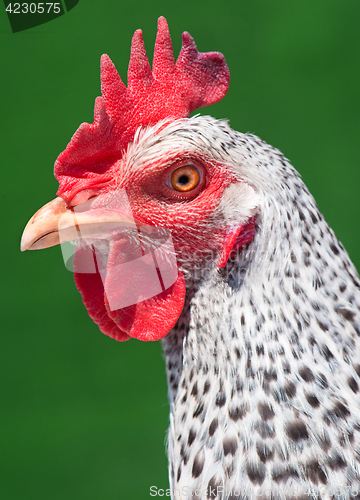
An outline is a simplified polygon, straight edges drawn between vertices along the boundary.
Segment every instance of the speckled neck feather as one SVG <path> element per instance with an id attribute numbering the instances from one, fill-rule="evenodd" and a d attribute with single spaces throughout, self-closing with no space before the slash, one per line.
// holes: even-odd
<path id="1" fill-rule="evenodd" d="M 255 238 L 223 271 L 215 269 L 200 281 L 188 277 L 186 306 L 176 326 L 163 341 L 168 377 L 170 406 L 169 451 L 170 483 L 174 499 L 198 498 L 249 499 L 360 498 L 360 402 L 359 398 L 360 370 L 360 287 L 357 273 L 344 249 L 324 220 L 313 199 L 296 172 L 279 152 L 253 136 L 239 134 L 220 123 L 217 125 L 229 136 L 224 160 L 238 163 L 242 177 L 252 182 L 263 196 L 257 213 Z M 263 183 L 263 171 L 267 170 L 267 185 Z"/>

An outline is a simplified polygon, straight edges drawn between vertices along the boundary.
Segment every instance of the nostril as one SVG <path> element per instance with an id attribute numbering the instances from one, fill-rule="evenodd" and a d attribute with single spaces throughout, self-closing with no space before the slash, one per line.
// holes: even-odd
<path id="1" fill-rule="evenodd" d="M 75 196 L 74 196 L 68 205 L 68 207 L 74 207 L 81 204 L 86 202 L 87 201 L 92 198 L 95 198 L 97 195 L 94 190 L 89 189 L 78 192 Z"/>

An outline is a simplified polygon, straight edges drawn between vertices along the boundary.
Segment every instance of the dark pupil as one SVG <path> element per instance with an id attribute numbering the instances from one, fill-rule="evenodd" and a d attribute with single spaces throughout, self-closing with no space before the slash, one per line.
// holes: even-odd
<path id="1" fill-rule="evenodd" d="M 190 182 L 189 176 L 184 174 L 179 177 L 178 181 L 181 185 L 185 185 L 189 183 L 189 180 Z"/>

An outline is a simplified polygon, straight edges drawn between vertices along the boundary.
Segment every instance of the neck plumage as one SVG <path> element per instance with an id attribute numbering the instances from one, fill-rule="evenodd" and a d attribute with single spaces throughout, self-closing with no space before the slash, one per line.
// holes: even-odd
<path id="1" fill-rule="evenodd" d="M 337 480 L 344 487 L 355 483 L 345 478 L 330 479 L 331 472 L 347 457 L 338 444 L 358 423 L 351 415 L 346 422 L 341 417 L 348 416 L 348 406 L 353 404 L 358 376 L 351 357 L 360 359 L 360 352 L 353 339 L 355 331 L 360 332 L 355 313 L 349 306 L 349 296 L 360 310 L 359 286 L 356 273 L 346 253 L 318 211 L 309 212 L 296 206 L 290 218 L 279 207 L 267 216 L 272 225 L 259 220 L 254 240 L 240 252 L 235 262 L 229 263 L 223 271 L 214 270 L 210 276 L 194 286 L 188 284 L 187 302 L 176 326 L 163 341 L 167 367 L 170 405 L 169 450 L 170 485 L 173 499 L 192 497 L 197 498 L 228 498 L 237 491 L 251 499 L 265 489 L 279 495 L 293 494 L 295 488 L 298 496 L 325 486 L 331 488 Z M 330 450 L 332 454 L 326 463 L 317 458 Z M 341 261 L 344 272 L 340 276 L 336 273 Z M 324 424 L 324 414 L 329 414 L 328 423 Z M 345 447 L 350 446 L 348 438 Z"/>

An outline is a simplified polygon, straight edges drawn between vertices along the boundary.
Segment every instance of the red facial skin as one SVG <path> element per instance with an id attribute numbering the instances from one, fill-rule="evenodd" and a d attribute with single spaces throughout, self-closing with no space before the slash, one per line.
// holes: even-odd
<path id="1" fill-rule="evenodd" d="M 220 165 L 203 158 L 174 159 L 165 165 L 161 162 L 146 169 L 136 170 L 122 178 L 121 171 L 113 177 L 117 179 L 118 189 L 125 189 L 136 224 L 140 226 L 153 226 L 165 228 L 170 231 L 179 264 L 178 277 L 175 283 L 169 288 L 156 296 L 133 305 L 113 311 L 109 307 L 103 283 L 99 274 L 85 274 L 75 273 L 75 281 L 90 315 L 102 332 L 118 340 L 123 341 L 133 337 L 143 340 L 157 340 L 165 336 L 175 324 L 183 309 L 186 290 L 182 267 L 188 269 L 194 266 L 201 267 L 209 254 L 218 261 L 218 267 L 224 267 L 234 246 L 247 243 L 252 239 L 253 233 L 247 225 L 244 229 L 241 225 L 235 228 L 219 227 L 211 219 L 226 187 L 237 180 L 234 175 Z M 194 165 L 199 173 L 199 182 L 193 190 L 184 193 L 175 190 L 169 181 L 174 170 L 185 165 Z M 126 294 L 126 287 L 132 283 L 112 283 L 112 264 L 118 258 L 120 241 L 115 239 L 110 244 L 108 263 L 107 285 L 114 287 L 119 286 L 117 294 Z M 102 196 L 111 191 L 112 185 L 100 193 L 93 189 L 78 193 L 68 205 L 72 206 L 97 194 L 94 201 L 98 207 Z M 74 265 L 75 271 L 77 259 L 81 259 L 81 251 L 79 247 L 75 256 Z"/>

